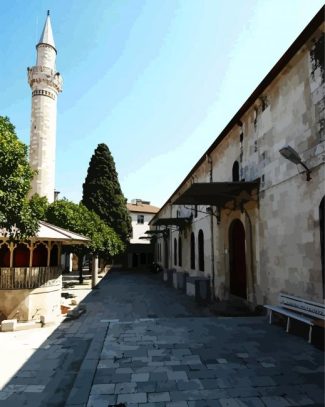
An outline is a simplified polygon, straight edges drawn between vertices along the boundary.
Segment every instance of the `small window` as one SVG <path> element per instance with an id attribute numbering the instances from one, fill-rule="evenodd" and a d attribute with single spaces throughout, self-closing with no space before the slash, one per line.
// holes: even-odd
<path id="1" fill-rule="evenodd" d="M 137 223 L 140 224 L 144 224 L 144 215 L 137 215 Z"/>
<path id="2" fill-rule="evenodd" d="M 233 163 L 232 174 L 232 181 L 234 182 L 238 182 L 239 180 L 239 165 L 238 161 L 236 161 Z"/>

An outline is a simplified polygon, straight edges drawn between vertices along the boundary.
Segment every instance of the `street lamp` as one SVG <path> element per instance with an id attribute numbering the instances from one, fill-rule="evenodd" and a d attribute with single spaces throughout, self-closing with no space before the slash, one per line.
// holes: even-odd
<path id="1" fill-rule="evenodd" d="M 293 163 L 297 165 L 299 164 L 303 166 L 306 170 L 306 180 L 309 181 L 311 180 L 311 175 L 310 177 L 311 172 L 309 168 L 307 167 L 305 163 L 303 163 L 301 158 L 297 152 L 290 146 L 288 145 L 283 146 L 279 151 L 282 156 Z"/>

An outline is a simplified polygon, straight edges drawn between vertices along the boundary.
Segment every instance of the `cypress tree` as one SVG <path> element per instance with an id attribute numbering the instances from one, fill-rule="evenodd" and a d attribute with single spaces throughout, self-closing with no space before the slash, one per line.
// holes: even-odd
<path id="1" fill-rule="evenodd" d="M 82 203 L 90 210 L 92 210 L 104 220 L 106 224 L 115 230 L 123 242 L 127 242 L 131 234 L 132 229 L 131 224 L 131 220 L 126 205 L 126 200 L 122 192 L 119 182 L 114 160 L 107 145 L 103 143 L 98 145 L 90 161 L 85 181 L 83 185 L 83 194 Z"/>

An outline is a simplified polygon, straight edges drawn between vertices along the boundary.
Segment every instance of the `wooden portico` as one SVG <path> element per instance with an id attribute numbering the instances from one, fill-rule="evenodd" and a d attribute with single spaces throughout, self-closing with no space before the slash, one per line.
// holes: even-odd
<path id="1" fill-rule="evenodd" d="M 60 312 L 60 308 L 62 281 L 61 254 L 63 245 L 87 244 L 90 239 L 42 221 L 40 221 L 38 234 L 25 241 L 11 241 L 3 232 L 0 238 L 0 317 L 7 319 L 32 320 L 44 315 L 48 319 L 54 319 Z"/>

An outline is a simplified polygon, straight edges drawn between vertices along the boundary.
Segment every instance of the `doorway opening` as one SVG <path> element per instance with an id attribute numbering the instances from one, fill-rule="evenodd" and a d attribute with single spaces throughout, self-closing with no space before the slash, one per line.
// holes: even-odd
<path id="1" fill-rule="evenodd" d="M 247 299 L 247 287 L 246 264 L 245 241 L 245 232 L 243 224 L 240 220 L 236 219 L 231 224 L 229 230 L 229 259 L 230 281 L 230 293 L 237 296 L 242 298 Z"/>

